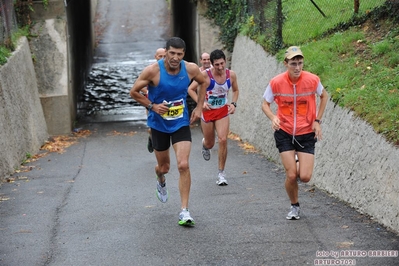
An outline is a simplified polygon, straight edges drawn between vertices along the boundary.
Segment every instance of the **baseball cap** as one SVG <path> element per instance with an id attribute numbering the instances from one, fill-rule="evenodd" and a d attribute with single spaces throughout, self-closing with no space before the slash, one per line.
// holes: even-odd
<path id="1" fill-rule="evenodd" d="M 302 52 L 298 46 L 292 46 L 288 48 L 285 52 L 285 59 L 291 59 L 296 56 L 300 55 L 300 56 L 304 57 L 302 53 Z"/>

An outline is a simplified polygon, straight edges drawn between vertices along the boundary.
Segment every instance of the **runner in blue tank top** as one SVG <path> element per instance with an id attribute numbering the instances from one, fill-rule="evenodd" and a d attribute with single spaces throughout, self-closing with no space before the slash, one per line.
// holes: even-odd
<path id="1" fill-rule="evenodd" d="M 168 194 L 165 176 L 170 170 L 170 159 L 169 150 L 171 142 L 175 153 L 180 177 L 179 182 L 179 186 L 181 201 L 181 211 L 179 215 L 179 225 L 194 225 L 194 221 L 188 210 L 189 197 L 191 184 L 191 177 L 189 165 L 189 158 L 191 147 L 191 137 L 190 124 L 200 118 L 203 106 L 207 84 L 206 80 L 195 63 L 187 62 L 183 60 L 185 53 L 186 46 L 184 41 L 177 37 L 173 37 L 166 42 L 166 53 L 165 58 L 145 68 L 135 82 L 130 92 L 131 97 L 147 108 L 148 112 L 147 124 L 151 129 L 152 143 L 157 161 L 155 168 L 157 180 L 157 187 L 156 192 L 159 200 L 164 203 L 168 200 Z M 193 78 L 200 85 L 197 106 L 193 111 L 190 119 L 186 101 L 188 85 Z M 140 94 L 140 90 L 147 86 L 148 88 L 148 98 Z"/>

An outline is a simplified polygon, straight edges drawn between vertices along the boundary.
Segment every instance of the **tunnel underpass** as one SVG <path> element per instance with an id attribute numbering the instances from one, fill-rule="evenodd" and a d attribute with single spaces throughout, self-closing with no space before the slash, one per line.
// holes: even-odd
<path id="1" fill-rule="evenodd" d="M 145 108 L 138 104 L 130 97 L 129 92 L 135 80 L 144 68 L 155 61 L 154 56 L 156 48 L 164 47 L 167 39 L 173 36 L 177 36 L 185 40 L 187 46 L 185 60 L 197 62 L 198 55 L 197 34 L 197 21 L 196 6 L 192 1 L 178 0 L 171 1 L 169 7 L 167 2 L 162 0 L 143 0 L 139 1 L 123 0 L 121 1 L 107 2 L 99 1 L 96 12 L 96 32 L 95 41 L 97 45 L 92 58 L 91 70 L 84 82 L 83 90 L 78 92 L 77 115 L 79 121 L 99 122 L 120 121 L 142 121 L 146 120 Z M 189 110 L 193 109 L 194 102 L 188 97 Z"/>

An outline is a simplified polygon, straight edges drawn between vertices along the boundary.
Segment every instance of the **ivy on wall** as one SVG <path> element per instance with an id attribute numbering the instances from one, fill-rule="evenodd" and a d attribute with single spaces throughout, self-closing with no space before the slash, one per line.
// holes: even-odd
<path id="1" fill-rule="evenodd" d="M 247 0 L 205 0 L 207 6 L 207 10 L 205 14 L 205 17 L 210 20 L 222 30 L 219 37 L 220 41 L 224 44 L 225 48 L 230 52 L 232 52 L 234 44 L 234 41 L 239 32 L 241 27 L 246 21 L 248 16 L 247 13 Z"/>
<path id="2" fill-rule="evenodd" d="M 32 22 L 30 15 L 31 12 L 34 12 L 33 5 L 33 0 L 14 0 L 14 7 L 16 14 L 17 20 L 20 27 L 31 26 Z M 42 2 L 45 8 L 47 8 L 49 3 L 48 0 L 42 0 Z"/>

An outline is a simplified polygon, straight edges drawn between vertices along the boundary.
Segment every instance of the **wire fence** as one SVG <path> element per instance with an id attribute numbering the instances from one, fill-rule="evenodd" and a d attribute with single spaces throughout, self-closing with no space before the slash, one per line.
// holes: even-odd
<path id="1" fill-rule="evenodd" d="M 328 0 L 248 0 L 248 15 L 252 17 L 254 24 L 265 37 L 269 43 L 268 47 L 277 50 L 286 46 L 299 44 L 308 42 L 314 39 L 318 38 L 341 25 L 349 24 L 359 18 L 366 16 L 375 9 L 387 3 L 399 2 L 399 0 L 339 0 L 334 1 Z"/>
<path id="2" fill-rule="evenodd" d="M 6 44 L 10 39 L 13 32 L 15 32 L 18 28 L 17 24 L 17 20 L 13 4 L 13 0 L 0 0 L 0 45 Z"/>

